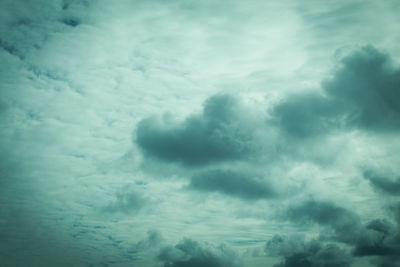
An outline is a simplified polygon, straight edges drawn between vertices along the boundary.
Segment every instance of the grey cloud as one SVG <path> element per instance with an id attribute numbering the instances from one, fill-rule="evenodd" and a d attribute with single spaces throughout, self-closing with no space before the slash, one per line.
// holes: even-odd
<path id="1" fill-rule="evenodd" d="M 392 67 L 389 56 L 384 54 L 371 46 L 366 46 L 342 59 L 342 65 L 335 73 L 333 78 L 324 82 L 323 85 L 327 94 L 332 97 L 338 107 L 342 107 L 346 110 L 347 114 L 346 120 L 349 125 L 353 125 L 372 130 L 386 130 L 397 129 L 400 125 L 400 107 L 399 103 L 400 91 L 400 69 Z"/>
<path id="2" fill-rule="evenodd" d="M 206 266 L 213 267 L 227 267 L 240 266 L 238 262 L 236 254 L 232 250 L 227 247 L 223 245 L 216 247 L 205 247 L 201 245 L 197 242 L 193 240 L 189 239 L 185 239 L 181 241 L 181 242 L 174 246 L 167 246 L 162 249 L 161 250 L 158 256 L 158 259 L 163 262 L 165 267 L 202 267 Z"/>
<path id="3" fill-rule="evenodd" d="M 239 100 L 230 95 L 223 94 L 219 94 L 211 97 L 205 101 L 203 112 L 199 115 L 194 115 L 187 118 L 181 123 L 177 123 L 169 121 L 165 118 L 148 118 L 141 121 L 138 125 L 137 130 L 136 141 L 143 152 L 152 157 L 154 157 L 166 162 L 179 162 L 187 166 L 200 165 L 228 160 L 238 160 L 247 158 L 254 149 L 251 125 L 248 125 L 244 119 Z"/>
<path id="4" fill-rule="evenodd" d="M 389 210 L 392 215 L 398 224 L 400 225 L 400 202 L 398 202 L 389 206 Z"/>
<path id="5" fill-rule="evenodd" d="M 199 173 L 192 176 L 189 187 L 198 190 L 203 191 L 218 192 L 244 199 L 253 200 L 276 197 L 277 193 L 271 184 L 269 184 L 264 180 L 254 175 L 241 172 L 237 172 L 229 170 L 211 170 Z"/>
<path id="6" fill-rule="evenodd" d="M 286 216 L 291 220 L 300 223 L 308 222 L 315 223 L 322 225 L 329 226 L 334 230 L 337 238 L 343 241 L 350 242 L 352 241 L 353 237 L 348 235 L 348 233 L 352 233 L 356 234 L 358 228 L 360 224 L 359 219 L 354 213 L 344 208 L 336 206 L 333 203 L 327 202 L 307 201 L 297 206 L 291 207 L 287 210 Z"/>
<path id="7" fill-rule="evenodd" d="M 325 96 L 319 93 L 305 93 L 303 94 L 299 94 L 293 95 L 286 99 L 281 103 L 274 107 L 273 112 L 274 119 L 272 123 L 281 129 L 285 133 L 291 136 L 302 138 L 326 133 L 326 132 L 331 130 L 337 124 L 339 119 L 334 116 L 335 110 L 330 100 Z"/>
<path id="8" fill-rule="evenodd" d="M 284 133 L 296 137 L 309 137 L 329 133 L 332 129 L 355 128 L 381 132 L 386 131 L 398 130 L 400 126 L 400 89 L 400 69 L 393 67 L 389 56 L 370 46 L 366 46 L 349 54 L 340 61 L 340 65 L 333 74 L 332 78 L 322 82 L 322 92 L 316 93 L 297 94 L 289 97 L 275 107 L 272 112 L 275 118 L 274 124 L 278 124 Z"/>
<path id="9" fill-rule="evenodd" d="M 74 1 L 68 4 L 61 0 L 51 1 L 37 0 L 33 1 L 19 0 L 14 1 L 6 0 L 0 2 L 0 29 L 2 33 L 0 43 L 0 47 L 12 55 L 33 65 L 35 64 L 30 56 L 38 52 L 50 40 L 58 33 L 65 31 L 58 22 L 68 26 L 74 27 L 78 26 L 84 17 L 83 10 L 88 7 L 83 4 L 84 1 Z M 73 9 L 69 10 L 62 8 L 66 5 L 73 6 Z"/>
<path id="10" fill-rule="evenodd" d="M 399 195 L 400 193 L 400 177 L 393 179 L 388 178 L 373 171 L 369 170 L 370 171 L 365 171 L 363 174 L 364 177 L 369 180 L 372 186 L 382 192 L 392 195 Z"/>
<path id="11" fill-rule="evenodd" d="M 393 262 L 398 262 L 400 259 L 397 255 L 399 255 L 400 249 L 397 242 L 400 238 L 399 224 L 393 225 L 385 219 L 375 219 L 363 225 L 357 215 L 353 212 L 328 202 L 323 202 L 309 201 L 296 206 L 291 207 L 287 210 L 286 215 L 290 220 L 299 223 L 303 222 L 316 223 L 324 227 L 328 227 L 334 230 L 333 235 L 329 235 L 324 237 L 336 242 L 342 242 L 352 247 L 352 255 L 357 257 L 368 256 L 376 256 L 378 262 L 387 262 L 389 258 Z M 391 213 L 396 217 L 396 209 L 392 208 Z"/>
<path id="12" fill-rule="evenodd" d="M 7 52 L 12 55 L 14 55 L 18 56 L 19 53 L 17 49 L 14 45 L 7 43 L 8 42 L 1 39 L 0 40 L 0 47 Z"/>
<path id="13" fill-rule="evenodd" d="M 280 263 L 273 267 L 321 267 L 323 266 L 328 267 L 350 266 L 352 261 L 350 255 L 345 250 L 334 244 L 329 243 L 325 244 L 317 240 L 305 241 L 297 237 L 288 238 L 285 236 L 275 235 L 272 239 L 267 242 L 265 249 L 268 254 L 281 256 L 285 259 Z"/>

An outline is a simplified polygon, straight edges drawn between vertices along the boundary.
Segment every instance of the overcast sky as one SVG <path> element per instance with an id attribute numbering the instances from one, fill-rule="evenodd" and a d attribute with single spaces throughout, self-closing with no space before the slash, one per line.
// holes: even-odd
<path id="1" fill-rule="evenodd" d="M 70 0 L 0 0 L 0 266 L 19 266 L 257 267 L 400 266 L 400 242 L 400 2 L 396 0 L 368 1 L 357 0 L 321 1 L 312 0 L 254 1 Z"/>

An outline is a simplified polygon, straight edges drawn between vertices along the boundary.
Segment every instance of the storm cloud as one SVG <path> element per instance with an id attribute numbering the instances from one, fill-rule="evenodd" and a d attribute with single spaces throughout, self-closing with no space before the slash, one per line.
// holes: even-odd
<path id="1" fill-rule="evenodd" d="M 286 236 L 276 235 L 267 242 L 265 249 L 268 254 L 283 256 L 284 260 L 280 263 L 273 266 L 276 267 L 330 267 L 351 266 L 352 261 L 351 256 L 346 251 L 335 244 L 329 243 L 325 244 L 317 240 L 306 241 L 298 236 L 288 237 Z"/>
<path id="2" fill-rule="evenodd" d="M 228 160 L 242 160 L 247 158 L 251 152 L 256 151 L 256 146 L 253 142 L 253 132 L 254 126 L 247 122 L 240 103 L 238 99 L 232 95 L 222 94 L 217 94 L 207 99 L 204 103 L 204 108 L 202 113 L 198 115 L 193 115 L 187 118 L 182 122 L 177 123 L 168 118 L 157 118 L 153 117 L 142 120 L 138 125 L 137 129 L 136 142 L 143 151 L 150 156 L 168 162 L 179 162 L 185 165 L 192 166 L 201 165 Z"/>
<path id="3" fill-rule="evenodd" d="M 331 78 L 322 81 L 322 91 L 302 93 L 291 95 L 274 107 L 273 112 L 276 124 L 287 135 L 300 138 L 328 134 L 335 130 L 358 129 L 379 132 L 397 131 L 400 126 L 400 69 L 394 66 L 389 56 L 379 51 L 372 46 L 365 46 L 350 53 L 342 58 L 339 65 L 334 71 Z"/>
<path id="4" fill-rule="evenodd" d="M 308 201 L 299 205 L 293 206 L 288 208 L 285 216 L 295 223 L 304 224 L 304 223 L 317 224 L 325 228 L 320 234 L 321 240 L 328 240 L 345 244 L 351 246 L 351 255 L 356 257 L 373 256 L 376 262 L 382 262 L 377 266 L 386 266 L 382 264 L 391 261 L 394 267 L 400 259 L 398 255 L 400 248 L 397 243 L 399 239 L 399 227 L 398 223 L 394 224 L 384 218 L 375 219 L 363 224 L 358 215 L 351 211 L 328 202 Z M 282 239 L 276 238 L 266 245 L 277 243 Z M 395 209 L 388 215 L 396 215 Z M 295 250 L 293 246 L 289 246 L 289 251 Z M 328 231 L 333 229 L 333 232 Z"/>

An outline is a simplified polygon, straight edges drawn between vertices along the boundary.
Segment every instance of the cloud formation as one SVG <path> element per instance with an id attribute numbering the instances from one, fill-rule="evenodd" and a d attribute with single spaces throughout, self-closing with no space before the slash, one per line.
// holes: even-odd
<path id="1" fill-rule="evenodd" d="M 203 172 L 193 175 L 191 178 L 189 186 L 190 188 L 202 191 L 217 192 L 232 196 L 250 200 L 265 199 L 276 197 L 278 194 L 272 184 L 265 181 L 265 179 L 250 173 L 240 172 L 228 170 L 221 170 L 217 169 Z"/>
<path id="2" fill-rule="evenodd" d="M 329 133 L 333 130 L 358 129 L 380 132 L 394 131 L 400 129 L 400 69 L 393 66 L 389 56 L 370 46 L 366 46 L 350 53 L 341 59 L 339 67 L 333 72 L 332 77 L 322 81 L 322 92 L 302 93 L 291 95 L 274 107 L 273 112 L 276 125 L 286 134 L 293 137 L 311 137 Z"/>
<path id="3" fill-rule="evenodd" d="M 299 223 L 315 223 L 326 226 L 330 226 L 335 232 L 335 238 L 345 242 L 350 242 L 349 239 L 352 240 L 347 233 L 356 233 L 355 229 L 359 226 L 360 222 L 358 217 L 352 212 L 344 208 L 336 206 L 335 204 L 328 202 L 320 202 L 311 200 L 289 208 L 286 212 L 286 216 L 292 221 Z"/>
<path id="4" fill-rule="evenodd" d="M 390 214 L 395 217 L 396 223 L 394 224 L 386 219 L 375 219 L 363 224 L 358 215 L 349 210 L 328 202 L 308 201 L 288 208 L 285 215 L 290 220 L 296 223 L 318 224 L 325 230 L 320 233 L 320 243 L 325 240 L 342 243 L 351 247 L 351 256 L 356 257 L 374 256 L 373 261 L 378 266 L 396 266 L 400 261 L 400 246 L 397 244 L 400 237 L 400 229 L 397 216 L 397 205 L 394 205 Z M 297 246 L 285 246 L 289 251 L 293 251 L 297 253 Z M 267 243 L 267 248 L 269 243 L 273 244 L 280 240 L 276 238 Z M 389 261 L 392 264 L 386 265 Z M 308 267 L 314 265 L 304 265 Z"/>
<path id="5" fill-rule="evenodd" d="M 392 53 L 394 60 L 399 58 L 398 36 L 399 6 L 398 0 L 376 1 L 281 1 L 183 1 L 1 0 L 0 5 L 0 137 L 1 158 L 0 163 L 0 259 L 5 266 L 194 266 L 232 266 L 241 258 L 248 267 L 270 266 L 281 259 L 283 265 L 346 266 L 350 262 L 375 260 L 374 265 L 398 265 L 400 212 L 392 202 L 398 195 L 398 177 L 379 172 L 368 175 L 367 182 L 358 176 L 358 160 L 385 160 L 398 156 L 394 142 L 398 132 L 397 67 L 391 66 L 389 57 L 366 47 L 349 54 L 321 85 L 320 91 L 306 92 L 302 89 L 318 82 L 329 66 L 329 56 L 338 46 L 371 43 Z M 334 200 L 321 203 L 299 203 L 286 213 L 288 222 L 278 223 L 269 213 L 274 207 L 295 201 L 298 195 L 339 196 L 351 204 L 338 207 Z M 290 236 L 292 232 L 305 234 L 305 239 L 296 241 L 281 236 L 286 247 L 269 258 L 238 253 L 253 249 L 259 251 L 267 239 L 277 233 Z M 177 242 L 183 232 L 190 237 L 201 237 L 211 243 Z M 167 116 L 148 117 L 161 110 L 175 113 L 179 121 Z M 132 132 L 136 125 L 140 134 L 132 149 Z M 233 245 L 237 253 L 216 244 L 224 241 Z M 279 194 L 299 184 L 297 194 Z M 160 254 L 158 250 L 167 243 L 171 253 Z M 386 217 L 385 210 L 377 207 L 393 204 Z M 164 233 L 164 242 L 157 231 L 145 232 L 149 229 L 158 229 Z M 376 132 L 390 133 L 391 140 L 381 135 Z M 205 99 L 204 106 L 198 110 L 196 105 Z M 106 207 L 107 212 L 98 212 L 98 207 Z M 287 91 L 297 89 L 296 93 L 288 96 Z M 285 99 L 274 107 L 275 99 Z M 161 175 L 172 179 L 153 179 Z M 379 142 L 364 142 L 370 137 Z M 180 190 L 186 184 L 192 190 Z M 219 90 L 232 95 L 216 94 Z"/>
<path id="6" fill-rule="evenodd" d="M 205 101 L 203 112 L 198 115 L 193 115 L 185 119 L 183 122 L 177 123 L 168 118 L 157 118 L 153 117 L 142 120 L 137 127 L 136 141 L 140 148 L 148 155 L 166 162 L 178 162 L 188 166 L 196 166 L 229 160 L 237 160 L 246 159 L 256 148 L 253 143 L 253 132 L 254 126 L 248 123 L 244 114 L 239 100 L 232 95 L 222 94 L 218 94 L 211 97 Z"/>
<path id="7" fill-rule="evenodd" d="M 400 193 L 400 177 L 394 178 L 389 178 L 379 174 L 377 172 L 370 170 L 363 172 L 363 176 L 368 180 L 369 180 L 371 185 L 376 189 L 387 194 L 392 195 L 399 195 Z"/>
<path id="8" fill-rule="evenodd" d="M 265 249 L 268 254 L 282 256 L 285 260 L 273 266 L 276 267 L 330 267 L 351 266 L 352 260 L 350 255 L 346 251 L 335 244 L 329 243 L 325 244 L 317 240 L 306 241 L 298 236 L 288 237 L 286 236 L 276 235 L 267 242 Z"/>
<path id="9" fill-rule="evenodd" d="M 202 267 L 206 266 L 213 267 L 229 267 L 240 266 L 239 262 L 235 253 L 227 247 L 223 245 L 216 247 L 206 247 L 191 239 L 184 239 L 175 246 L 167 246 L 162 248 L 157 258 L 164 263 L 164 267 Z"/>

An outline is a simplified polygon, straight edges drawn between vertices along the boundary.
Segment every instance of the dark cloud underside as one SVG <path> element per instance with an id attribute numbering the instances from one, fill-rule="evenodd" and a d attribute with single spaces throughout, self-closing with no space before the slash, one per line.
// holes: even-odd
<path id="1" fill-rule="evenodd" d="M 276 197 L 277 195 L 272 186 L 267 183 L 264 179 L 254 177 L 250 174 L 243 173 L 226 170 L 210 170 L 195 175 L 191 178 L 189 187 L 201 191 L 218 192 L 229 195 L 245 199 L 254 199 L 252 200 Z"/>
<path id="2" fill-rule="evenodd" d="M 400 195 L 400 176 L 395 179 L 391 179 L 382 175 L 379 174 L 373 171 L 367 171 L 363 174 L 366 179 L 368 179 L 373 187 L 381 191 L 391 195 Z"/>
<path id="3" fill-rule="evenodd" d="M 400 239 L 400 231 L 399 224 L 394 224 L 384 219 L 375 219 L 365 224 L 361 223 L 359 216 L 353 212 L 329 202 L 306 201 L 300 205 L 289 207 L 285 216 L 292 221 L 301 224 L 308 223 L 312 224 L 315 223 L 325 228 L 329 234 L 322 232 L 323 239 L 346 244 L 352 247 L 352 255 L 356 257 L 374 256 L 378 266 L 385 266 L 387 262 L 391 261 L 393 265 L 387 266 L 396 266 L 400 261 L 400 246 L 397 244 Z M 299 244 L 295 245 L 291 244 L 290 246 L 286 244 L 284 247 L 286 250 L 284 256 L 289 255 L 295 255 L 299 256 L 298 251 Z M 267 243 L 267 250 L 275 251 L 272 246 L 283 242 L 282 238 L 275 237 Z M 396 208 L 391 213 L 396 215 Z M 315 266 L 313 264 L 304 266 Z M 333 233 L 328 231 L 333 229 Z M 309 255 L 304 253 L 300 255 Z M 284 261 L 287 262 L 288 258 Z"/>
<path id="4" fill-rule="evenodd" d="M 220 94 L 209 98 L 204 104 L 204 109 L 202 114 L 189 117 L 181 123 L 175 123 L 164 118 L 150 118 L 142 120 L 138 125 L 137 130 L 136 142 L 142 150 L 150 156 L 168 162 L 179 162 L 185 165 L 200 165 L 227 160 L 244 159 L 253 149 L 251 129 L 246 128 L 242 116 L 239 101 L 233 96 Z"/>
<path id="5" fill-rule="evenodd" d="M 318 267 L 322 266 L 326 267 L 331 266 L 329 267 L 351 266 L 352 260 L 350 255 L 345 250 L 334 244 L 324 244 L 317 240 L 306 241 L 296 238 L 288 238 L 285 236 L 275 235 L 272 239 L 267 242 L 265 250 L 270 254 L 282 256 L 284 260 L 280 263 L 273 266 L 276 267 Z"/>

